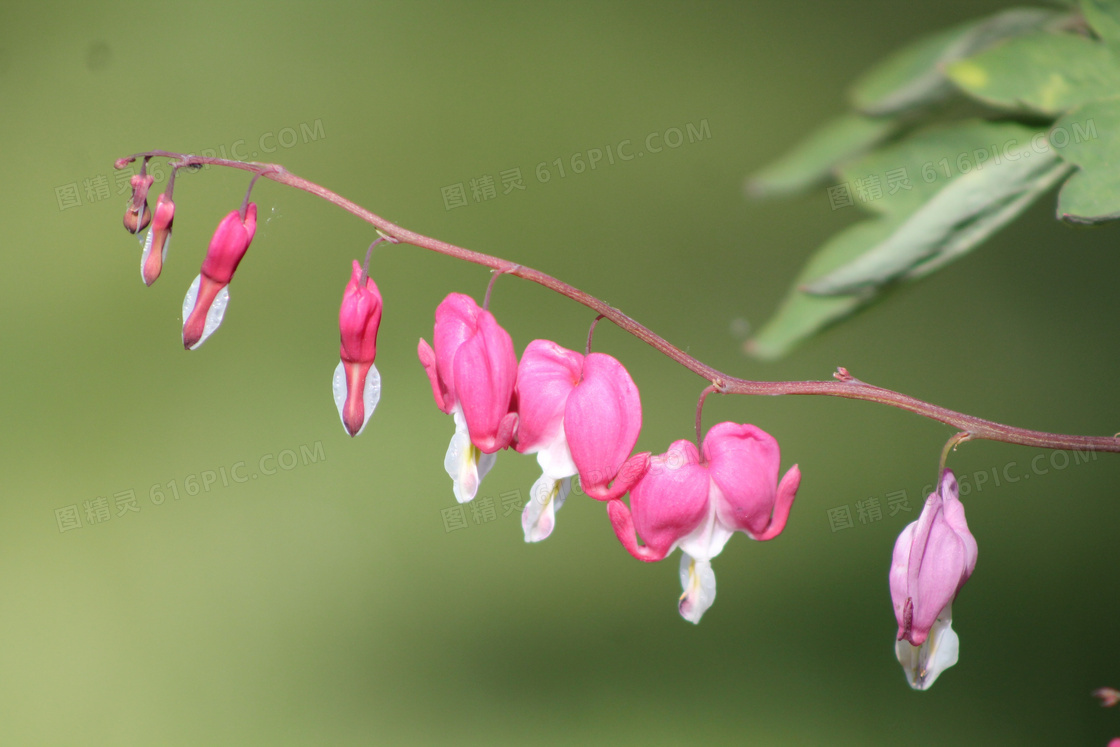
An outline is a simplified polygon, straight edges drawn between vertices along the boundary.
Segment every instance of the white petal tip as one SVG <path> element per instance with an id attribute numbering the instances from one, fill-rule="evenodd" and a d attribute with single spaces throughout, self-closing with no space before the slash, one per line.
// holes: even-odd
<path id="1" fill-rule="evenodd" d="M 228 304 L 229 294 L 227 285 L 217 293 L 206 315 L 203 332 L 198 340 L 193 345 L 187 346 L 191 350 L 195 350 L 203 344 L 221 324 Z M 184 299 L 182 314 L 185 332 L 187 322 L 195 306 L 201 281 L 201 275 L 198 275 L 192 283 Z"/>
<path id="2" fill-rule="evenodd" d="M 683 591 L 679 601 L 678 611 L 685 620 L 697 624 L 714 602 L 716 594 L 716 582 L 714 573 L 708 561 L 697 560 L 682 552 L 680 574 Z"/>
<path id="3" fill-rule="evenodd" d="M 457 407 L 453 412 L 456 430 L 450 441 L 445 457 L 444 468 L 453 482 L 453 491 L 458 503 L 469 503 L 476 496 L 482 480 L 494 465 L 497 455 L 482 453 L 470 440 L 467 425 L 461 413 L 461 409 Z"/>
<path id="4" fill-rule="evenodd" d="M 526 543 L 540 542 L 549 537 L 555 528 L 555 514 L 563 505 L 571 489 L 571 478 L 564 478 L 559 480 L 542 475 L 534 484 L 530 490 L 530 499 L 525 505 L 522 515 L 522 526 Z"/>
<path id="5" fill-rule="evenodd" d="M 928 690 L 942 672 L 956 664 L 959 657 L 959 638 L 951 626 L 951 617 L 947 616 L 938 618 L 922 646 L 914 646 L 905 640 L 896 641 L 896 656 L 902 666 L 911 688 L 921 691 Z"/>
<path id="6" fill-rule="evenodd" d="M 346 422 L 345 410 L 348 394 L 348 388 L 345 364 L 340 361 L 335 370 L 332 383 L 333 396 L 344 430 L 353 437 L 360 435 L 364 430 L 376 408 L 380 398 L 381 390 L 381 381 L 378 369 L 372 363 L 365 377 L 362 400 L 363 408 L 363 416 L 361 424 L 356 431 L 352 432 Z"/>

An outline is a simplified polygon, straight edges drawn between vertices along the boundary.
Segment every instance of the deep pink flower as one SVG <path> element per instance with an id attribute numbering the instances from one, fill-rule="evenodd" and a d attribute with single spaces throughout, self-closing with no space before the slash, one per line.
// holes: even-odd
<path id="1" fill-rule="evenodd" d="M 192 350 L 201 345 L 220 325 L 228 302 L 228 285 L 255 234 L 257 211 L 255 203 L 249 203 L 243 220 L 238 210 L 231 211 L 220 223 L 211 240 L 207 254 L 202 264 L 200 275 L 195 278 L 184 299 L 183 310 L 184 325 L 183 330 L 184 347 Z"/>
<path id="2" fill-rule="evenodd" d="M 334 373 L 333 384 L 334 396 L 344 427 L 351 436 L 356 436 L 363 430 L 379 401 L 381 384 L 379 373 L 375 365 L 377 333 L 382 313 L 382 299 L 374 280 L 368 276 L 361 282 L 362 268 L 356 259 L 352 267 L 352 274 L 344 292 L 339 314 L 340 338 L 340 361 Z"/>
<path id="3" fill-rule="evenodd" d="M 147 227 L 152 218 L 152 214 L 147 202 L 147 195 L 154 180 L 152 176 L 143 173 L 131 176 L 130 182 L 132 193 L 123 220 L 124 227 L 131 233 L 135 234 Z"/>
<path id="4" fill-rule="evenodd" d="M 141 260 L 141 268 L 142 278 L 146 285 L 151 286 L 160 274 L 169 246 L 175 206 L 172 200 L 165 194 L 161 193 L 158 198 L 153 222 L 147 234 Z"/>
<path id="5" fill-rule="evenodd" d="M 419 340 L 418 355 L 431 383 L 436 404 L 444 412 L 453 415 L 456 426 L 445 460 L 445 468 L 452 479 L 455 496 L 462 503 L 474 498 L 481 480 L 493 465 L 495 452 L 508 447 L 513 439 L 517 423 L 514 389 L 517 372 L 517 360 L 509 334 L 498 324 L 490 312 L 480 308 L 471 297 L 453 292 L 437 307 L 434 331 L 434 349 L 423 339 Z"/>
<path id="6" fill-rule="evenodd" d="M 625 368 L 613 357 L 598 352 L 585 356 L 547 340 L 533 340 L 525 350 L 518 368 L 517 391 L 519 418 L 517 451 L 537 455 L 543 476 L 535 483 L 521 519 L 527 542 L 546 539 L 555 526 L 555 514 L 570 489 L 570 478 L 579 473 L 582 489 L 597 500 L 620 498 L 635 484 L 648 465 L 649 453 L 631 456 L 641 429 L 640 393 Z"/>
<path id="7" fill-rule="evenodd" d="M 800 482 L 800 470 L 794 464 L 778 482 L 780 450 L 776 439 L 755 426 L 723 422 L 712 427 L 704 438 L 701 455 L 692 441 L 676 440 L 666 453 L 652 458 L 647 472 L 632 490 L 629 509 L 620 499 L 609 502 L 609 515 L 619 541 L 636 559 L 658 562 L 679 546 L 682 550 L 681 579 L 684 592 L 678 605 L 681 615 L 696 624 L 715 599 L 715 578 L 709 562 L 719 553 L 735 530 L 761 541 L 772 539 L 783 531 Z M 638 534 L 646 544 L 638 545 Z"/>
<path id="8" fill-rule="evenodd" d="M 896 654 L 913 688 L 923 690 L 931 686 L 941 672 L 955 664 L 958 660 L 959 640 L 952 628 L 952 602 L 975 568 L 977 556 L 977 544 L 967 525 L 963 506 L 959 500 L 958 484 L 952 471 L 945 469 L 938 490 L 928 497 L 919 518 L 904 529 L 895 544 L 889 578 L 891 594 L 898 627 Z"/>

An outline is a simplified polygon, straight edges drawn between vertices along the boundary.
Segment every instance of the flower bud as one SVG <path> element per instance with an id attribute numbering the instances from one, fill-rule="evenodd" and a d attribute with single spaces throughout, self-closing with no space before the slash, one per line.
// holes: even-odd
<path id="1" fill-rule="evenodd" d="M 374 281 L 367 276 L 362 283 L 362 269 L 356 259 L 353 263 L 351 278 L 345 289 L 339 313 L 340 341 L 340 362 L 335 370 L 333 384 L 334 396 L 344 427 L 351 436 L 356 436 L 363 430 L 378 403 L 380 395 L 380 375 L 375 365 L 377 333 L 382 313 L 382 298 Z"/>
<path id="2" fill-rule="evenodd" d="M 903 530 L 895 545 L 889 577 L 890 587 L 898 628 L 896 654 L 913 689 L 926 690 L 942 672 L 958 661 L 959 639 L 951 627 L 953 601 L 974 570 L 977 557 L 977 544 L 967 526 L 963 505 L 959 502 L 959 489 L 953 471 L 945 469 L 937 491 L 929 496 L 918 519 Z"/>
<path id="3" fill-rule="evenodd" d="M 147 194 L 154 180 L 152 176 L 145 174 L 138 174 L 131 177 L 130 182 L 132 189 L 132 194 L 123 218 L 124 227 L 131 233 L 135 234 L 147 227 L 153 216 L 147 202 Z"/>
<path id="4" fill-rule="evenodd" d="M 153 222 L 147 234 L 141 262 L 141 268 L 142 278 L 146 285 L 151 286 L 160 274 L 169 246 L 175 206 L 172 200 L 165 194 L 159 194 Z"/>
<path id="5" fill-rule="evenodd" d="M 243 220 L 238 210 L 231 211 L 220 223 L 211 240 L 207 254 L 202 264 L 200 275 L 196 277 L 185 297 L 183 307 L 183 341 L 185 349 L 196 350 L 221 324 L 228 301 L 228 284 L 245 253 L 255 233 L 257 210 L 255 203 L 249 203 Z"/>

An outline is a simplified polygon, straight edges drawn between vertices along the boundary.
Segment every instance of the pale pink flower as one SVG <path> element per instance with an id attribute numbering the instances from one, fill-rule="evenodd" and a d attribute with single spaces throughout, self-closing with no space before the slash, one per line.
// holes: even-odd
<path id="1" fill-rule="evenodd" d="M 952 628 L 952 602 L 975 568 L 977 556 L 977 544 L 967 525 L 956 479 L 952 471 L 945 469 L 938 490 L 928 497 L 919 518 L 904 529 L 895 544 L 889 578 L 891 594 L 898 627 L 896 655 L 912 688 L 920 690 L 929 689 L 941 672 L 957 663 L 959 652 L 959 638 Z"/>

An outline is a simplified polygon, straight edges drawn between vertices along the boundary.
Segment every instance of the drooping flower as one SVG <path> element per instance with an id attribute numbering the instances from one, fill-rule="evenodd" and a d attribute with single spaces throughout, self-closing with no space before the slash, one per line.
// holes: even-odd
<path id="1" fill-rule="evenodd" d="M 374 364 L 378 329 L 382 313 L 382 301 L 380 293 L 372 278 L 366 276 L 363 284 L 361 265 L 354 259 L 351 278 L 345 289 L 339 313 L 340 339 L 340 361 L 333 376 L 333 391 L 336 404 L 344 427 L 351 436 L 356 436 L 363 430 L 379 401 L 381 384 L 379 372 Z"/>
<path id="2" fill-rule="evenodd" d="M 977 557 L 977 544 L 967 525 L 956 479 L 952 471 L 945 469 L 938 490 L 928 497 L 919 518 L 904 529 L 895 544 L 889 578 L 891 594 L 898 627 L 896 654 L 913 689 L 927 690 L 942 672 L 958 662 L 959 638 L 952 628 L 952 602 L 974 570 Z"/>
<path id="3" fill-rule="evenodd" d="M 1120 700 L 1120 691 L 1113 688 L 1103 687 L 1096 690 L 1091 694 L 1101 700 L 1102 707 L 1111 707 L 1116 705 Z"/>
<path id="4" fill-rule="evenodd" d="M 123 218 L 124 227 L 131 233 L 135 234 L 147 227 L 152 218 L 152 214 L 147 202 L 147 195 L 154 180 L 152 176 L 147 174 L 142 170 L 141 174 L 133 175 L 130 179 L 132 193 Z"/>
<path id="5" fill-rule="evenodd" d="M 527 543 L 547 539 L 555 525 L 555 511 L 561 506 L 570 489 L 570 478 L 579 473 L 582 489 L 597 500 L 609 500 L 621 497 L 635 484 L 648 465 L 649 453 L 631 456 L 641 429 L 641 403 L 638 389 L 622 364 L 608 354 L 592 353 L 586 357 L 548 340 L 533 340 L 525 350 L 518 368 L 517 393 L 519 416 L 517 451 L 527 454 L 536 453 L 543 473 L 531 490 L 521 519 Z"/>
<path id="6" fill-rule="evenodd" d="M 142 278 L 146 285 L 151 286 L 160 274 L 169 246 L 175 207 L 174 203 L 166 193 L 161 193 L 158 198 L 154 218 L 147 234 L 141 260 L 141 270 Z"/>
<path id="7" fill-rule="evenodd" d="M 194 350 L 202 344 L 221 324 L 228 301 L 228 285 L 255 234 L 257 211 L 255 203 L 249 203 L 243 218 L 238 210 L 232 211 L 221 221 L 212 238 L 199 275 L 194 280 L 185 297 L 183 305 L 183 342 L 186 349 Z"/>
<path id="8" fill-rule="evenodd" d="M 453 292 L 436 308 L 433 347 L 421 338 L 418 345 L 418 356 L 429 377 L 437 406 L 444 412 L 453 416 L 456 428 L 445 458 L 445 468 L 452 480 L 454 493 L 460 504 L 475 498 L 481 480 L 493 465 L 496 452 L 509 446 L 513 440 L 517 422 L 514 388 L 517 374 L 517 360 L 509 334 L 498 324 L 490 312 L 479 307 L 472 297 Z"/>
<path id="9" fill-rule="evenodd" d="M 780 449 L 774 437 L 752 425 L 723 422 L 710 428 L 699 451 L 691 441 L 676 440 L 665 454 L 652 457 L 648 470 L 631 492 L 629 509 L 620 499 L 608 503 L 609 516 L 619 541 L 637 559 L 650 562 L 662 560 L 677 547 L 682 549 L 680 615 L 696 624 L 715 599 L 715 577 L 709 561 L 719 554 L 732 534 L 738 530 L 759 541 L 771 540 L 783 531 L 800 482 L 800 469 L 794 464 L 779 481 Z M 645 545 L 638 545 L 639 534 Z"/>

